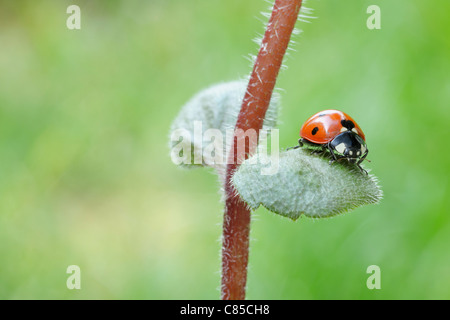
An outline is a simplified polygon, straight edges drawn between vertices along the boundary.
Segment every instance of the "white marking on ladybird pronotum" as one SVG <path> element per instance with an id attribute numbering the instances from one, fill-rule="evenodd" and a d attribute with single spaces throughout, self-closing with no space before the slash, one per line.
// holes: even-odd
<path id="1" fill-rule="evenodd" d="M 346 127 L 342 127 L 340 131 L 340 132 L 344 132 L 348 130 Z"/>
<path id="2" fill-rule="evenodd" d="M 352 131 L 357 134 L 358 134 L 358 130 L 357 132 L 356 128 L 352 128 Z"/>
<path id="3" fill-rule="evenodd" d="M 343 154 L 346 148 L 345 144 L 343 143 L 341 143 L 339 144 L 334 148 L 340 153 Z"/>
<path id="4" fill-rule="evenodd" d="M 366 151 L 367 150 L 365 146 L 363 145 L 361 145 L 361 152 L 363 155 Z"/>

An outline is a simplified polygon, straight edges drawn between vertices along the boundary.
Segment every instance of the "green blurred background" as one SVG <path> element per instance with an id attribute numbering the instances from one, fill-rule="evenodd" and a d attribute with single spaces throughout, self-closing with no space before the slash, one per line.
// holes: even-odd
<path id="1" fill-rule="evenodd" d="M 219 299 L 222 206 L 217 177 L 206 170 L 183 171 L 171 163 L 168 147 L 169 125 L 182 105 L 199 90 L 214 83 L 242 78 L 252 71 L 246 55 L 257 53 L 257 46 L 250 40 L 264 31 L 262 11 L 268 12 L 268 3 L 262 0 L 0 1 L 0 299 Z M 350 114 L 362 127 L 368 140 L 370 164 L 366 164 L 379 179 L 385 195 L 380 204 L 364 207 L 338 217 L 321 220 L 301 218 L 296 223 L 262 209 L 255 211 L 251 229 L 251 245 L 247 295 L 248 299 L 450 299 L 449 139 L 450 101 L 450 2 L 397 0 L 354 1 L 310 0 L 306 5 L 315 9 L 313 23 L 297 23 L 303 31 L 285 63 L 289 67 L 280 74 L 277 86 L 283 89 L 280 122 L 281 147 L 295 145 L 302 122 L 321 109 L 338 108 Z M 66 29 L 66 7 L 72 3 L 81 6 L 81 30 Z M 81 267 L 81 290 L 66 289 L 66 267 L 73 264 Z M 382 30 L 369 30 L 366 26 L 368 5 L 380 5 Z M 381 290 L 367 290 L 368 265 L 381 267 Z"/>

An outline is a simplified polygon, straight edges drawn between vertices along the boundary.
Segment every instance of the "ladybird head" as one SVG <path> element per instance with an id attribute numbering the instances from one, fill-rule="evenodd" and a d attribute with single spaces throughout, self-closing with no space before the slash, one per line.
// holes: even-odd
<path id="1" fill-rule="evenodd" d="M 330 142 L 330 146 L 333 151 L 338 155 L 346 159 L 351 163 L 355 163 L 362 157 L 367 153 L 367 147 L 365 142 L 359 135 L 354 132 L 350 131 L 345 131 L 338 135 Z"/>

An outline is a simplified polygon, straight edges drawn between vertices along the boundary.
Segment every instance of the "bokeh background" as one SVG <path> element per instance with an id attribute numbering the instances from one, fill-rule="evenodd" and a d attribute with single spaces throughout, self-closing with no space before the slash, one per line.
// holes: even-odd
<path id="1" fill-rule="evenodd" d="M 0 299 L 216 299 L 220 297 L 220 239 L 223 207 L 217 177 L 209 170 L 181 170 L 171 163 L 168 147 L 168 127 L 182 105 L 196 92 L 214 83 L 246 77 L 252 70 L 247 55 L 257 53 L 257 47 L 251 40 L 263 32 L 266 19 L 259 12 L 268 12 L 269 3 L 259 0 L 12 1 L 0 0 Z M 283 149 L 296 143 L 301 124 L 310 115 L 325 108 L 338 108 L 352 115 L 364 129 L 370 151 L 370 167 L 383 186 L 384 198 L 380 204 L 364 207 L 338 217 L 321 220 L 302 218 L 294 222 L 259 208 L 253 215 L 247 297 L 251 299 L 450 299 L 449 125 L 450 119 L 450 25 L 448 1 L 420 1 L 398 0 L 355 1 L 310 0 L 306 5 L 315 9 L 313 22 L 297 24 L 304 32 L 293 39 L 297 42 L 285 63 L 289 67 L 280 74 L 278 87 L 283 89 L 279 130 Z M 81 6 L 81 30 L 66 29 L 66 7 L 72 3 Z M 81 290 L 66 289 L 66 267 L 75 264 L 81 267 Z M 380 5 L 382 30 L 369 30 L 366 26 L 368 5 Z M 367 266 L 378 265 L 381 269 L 381 290 L 367 290 Z"/>

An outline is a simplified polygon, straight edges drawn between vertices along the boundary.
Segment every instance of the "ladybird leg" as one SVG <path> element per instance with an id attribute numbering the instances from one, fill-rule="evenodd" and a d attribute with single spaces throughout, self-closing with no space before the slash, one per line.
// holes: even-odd
<path id="1" fill-rule="evenodd" d="M 327 149 L 325 145 L 320 146 L 322 147 L 312 150 L 310 154 L 312 155 L 316 154 L 319 155 L 323 155 L 326 151 Z"/>
<path id="2" fill-rule="evenodd" d="M 357 163 L 358 168 L 362 171 L 360 172 L 366 173 L 364 174 L 368 175 L 368 173 L 365 169 L 361 167 L 359 163 Z"/>
<path id="3" fill-rule="evenodd" d="M 300 138 L 298 141 L 299 145 L 292 147 L 287 148 L 286 151 L 292 149 L 296 149 L 302 147 L 303 147 L 304 143 L 303 145 L 303 138 Z"/>
<path id="4" fill-rule="evenodd" d="M 364 154 L 357 163 L 358 165 L 362 163 L 365 159 L 367 157 L 368 153 L 368 149 L 366 149 L 366 152 Z M 369 160 L 366 159 L 368 162 Z"/>
<path id="5" fill-rule="evenodd" d="M 368 149 L 367 149 L 363 156 L 360 159 L 357 163 L 358 168 L 363 172 L 367 174 L 365 175 L 368 175 L 368 172 L 359 165 L 365 160 L 365 159 L 368 154 Z"/>
<path id="6" fill-rule="evenodd" d="M 330 160 L 329 164 L 331 165 L 333 162 L 338 161 L 338 160 L 331 147 L 330 143 L 327 143 L 326 146 L 328 149 L 333 158 L 333 159 Z"/>

